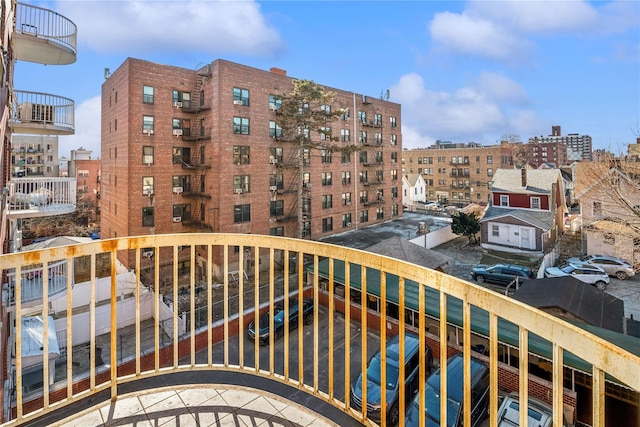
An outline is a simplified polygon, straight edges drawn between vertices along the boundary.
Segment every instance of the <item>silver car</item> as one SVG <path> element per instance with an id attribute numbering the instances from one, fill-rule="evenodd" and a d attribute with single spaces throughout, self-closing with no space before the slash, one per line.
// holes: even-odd
<path id="1" fill-rule="evenodd" d="M 631 265 L 622 259 L 610 256 L 602 255 L 584 255 L 586 256 L 570 258 L 567 262 L 574 264 L 585 263 L 602 268 L 608 275 L 613 276 L 621 280 L 624 280 L 635 275 L 635 271 Z"/>
<path id="2" fill-rule="evenodd" d="M 529 396 L 528 403 L 528 426 L 552 427 L 553 423 L 553 411 L 551 406 L 540 400 Z M 511 427 L 519 425 L 519 396 L 517 392 L 512 392 L 504 398 L 498 410 L 498 427 Z M 563 419 L 563 425 L 566 425 L 566 420 Z"/>
<path id="3" fill-rule="evenodd" d="M 609 284 L 609 277 L 605 271 L 597 266 L 583 263 L 584 264 L 573 264 L 569 263 L 559 267 L 549 267 L 544 270 L 544 277 L 556 277 L 571 276 L 585 283 L 595 285 L 600 290 L 605 290 L 607 285 Z"/>

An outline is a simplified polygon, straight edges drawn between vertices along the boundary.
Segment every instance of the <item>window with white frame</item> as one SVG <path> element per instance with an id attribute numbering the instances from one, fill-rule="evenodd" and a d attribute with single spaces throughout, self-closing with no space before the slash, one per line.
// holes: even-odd
<path id="1" fill-rule="evenodd" d="M 495 237 L 499 237 L 500 235 L 500 229 L 499 225 L 493 224 L 492 227 L 492 236 Z"/>
<path id="2" fill-rule="evenodd" d="M 530 200 L 530 207 L 533 209 L 540 209 L 540 197 L 531 197 Z"/>
<path id="3" fill-rule="evenodd" d="M 508 207 L 509 205 L 509 196 L 507 195 L 500 195 L 500 206 Z"/>

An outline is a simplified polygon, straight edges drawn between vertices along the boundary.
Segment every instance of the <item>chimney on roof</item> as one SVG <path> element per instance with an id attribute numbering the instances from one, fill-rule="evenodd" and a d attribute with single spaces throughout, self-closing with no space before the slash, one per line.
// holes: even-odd
<path id="1" fill-rule="evenodd" d="M 552 135 L 550 136 L 561 136 L 561 126 L 555 125 L 553 126 L 552 127 Z"/>
<path id="2" fill-rule="evenodd" d="M 286 76 L 286 70 L 275 67 L 271 67 L 270 70 L 271 73 L 278 74 L 284 76 Z"/>
<path id="3" fill-rule="evenodd" d="M 527 172 L 526 168 L 523 167 L 521 170 L 521 175 L 522 187 L 525 188 L 527 187 Z"/>

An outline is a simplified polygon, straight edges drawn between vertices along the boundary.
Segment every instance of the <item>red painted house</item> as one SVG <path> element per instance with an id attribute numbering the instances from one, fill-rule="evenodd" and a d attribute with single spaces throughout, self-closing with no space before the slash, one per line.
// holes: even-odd
<path id="1" fill-rule="evenodd" d="M 501 250 L 510 252 L 541 253 L 550 248 L 564 231 L 564 216 L 567 211 L 562 176 L 559 169 L 526 169 L 497 169 L 491 188 L 490 204 L 481 220 L 481 244 L 483 248 Z"/>

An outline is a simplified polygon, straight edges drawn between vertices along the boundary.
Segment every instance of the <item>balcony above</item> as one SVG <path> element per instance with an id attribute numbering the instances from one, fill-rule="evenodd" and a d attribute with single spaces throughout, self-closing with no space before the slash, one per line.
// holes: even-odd
<path id="1" fill-rule="evenodd" d="M 23 3 L 17 3 L 16 9 L 15 28 L 11 40 L 16 59 L 24 61 L 49 65 L 65 65 L 74 63 L 77 58 L 77 27 L 72 21 L 54 11 Z"/>
<path id="2" fill-rule="evenodd" d="M 76 189 L 77 183 L 75 178 L 57 178 L 41 177 L 33 178 L 28 177 L 24 178 L 13 178 L 8 183 L 9 192 L 7 201 L 8 205 L 7 216 L 10 219 L 39 217 L 71 213 L 75 211 L 76 199 Z"/>
<path id="3" fill-rule="evenodd" d="M 74 114 L 74 101 L 70 99 L 54 95 L 44 93 L 21 91 L 12 91 L 12 110 L 9 125 L 13 133 L 20 134 L 43 135 L 72 135 L 75 133 Z"/>

